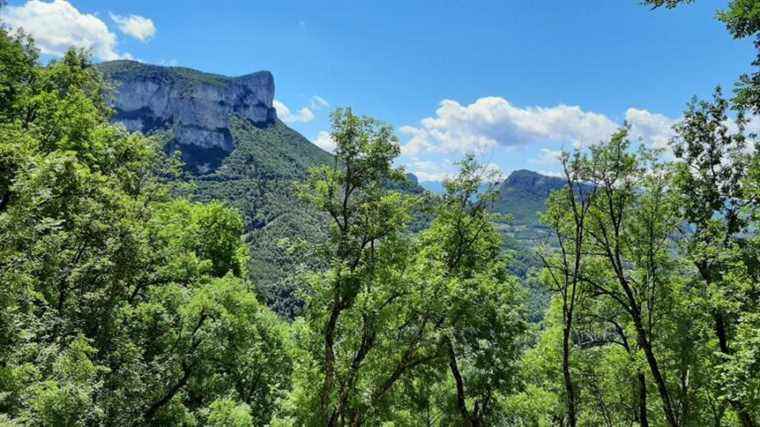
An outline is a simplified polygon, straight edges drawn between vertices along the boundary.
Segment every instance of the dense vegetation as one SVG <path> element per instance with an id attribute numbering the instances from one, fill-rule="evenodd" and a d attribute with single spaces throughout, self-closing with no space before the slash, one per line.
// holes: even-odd
<path id="1" fill-rule="evenodd" d="M 193 184 L 183 192 L 195 200 L 206 202 L 217 200 L 225 201 L 238 210 L 245 218 L 244 239 L 251 249 L 249 264 L 249 277 L 256 286 L 258 294 L 278 313 L 290 318 L 299 311 L 303 301 L 295 292 L 297 287 L 293 277 L 307 259 L 309 266 L 313 267 L 319 264 L 319 260 L 291 250 L 292 246 L 302 243 L 315 244 L 326 236 L 325 226 L 326 218 L 296 196 L 294 184 L 303 180 L 309 167 L 333 163 L 332 156 L 310 143 L 297 133 L 278 121 L 270 127 L 260 129 L 243 119 L 235 119 L 231 130 L 237 149 L 223 160 L 220 167 L 212 173 L 204 175 L 186 175 L 185 179 Z"/>
<path id="2" fill-rule="evenodd" d="M 243 142 L 214 175 L 183 182 L 182 164 L 164 151 L 165 136 L 144 137 L 110 124 L 106 84 L 83 52 L 71 51 L 63 58 L 42 67 L 31 39 L 0 31 L 0 425 L 466 425 L 585 425 L 756 426 L 760 421 L 760 156 L 746 127 L 745 112 L 757 112 L 755 75 L 742 76 L 734 99 L 726 100 L 718 89 L 712 100 L 690 102 L 672 143 L 675 162 L 630 141 L 625 126 L 608 141 L 562 157 L 565 178 L 551 195 L 540 220 L 551 239 L 533 250 L 541 268 L 523 279 L 512 273 L 504 248 L 500 198 L 489 171 L 467 156 L 438 199 L 413 191 L 404 172 L 392 166 L 400 150 L 391 127 L 341 108 L 333 114 L 332 135 L 338 146 L 334 158 L 293 144 L 288 158 L 271 144 L 296 138 L 280 123 L 265 131 L 238 119 L 232 130 Z M 721 17 L 737 37 L 756 35 L 760 26 L 757 1 L 735 0 Z M 267 308 L 277 291 L 296 293 L 304 307 L 279 309 L 296 317 L 287 320 Z M 527 297 L 537 282 L 551 298 L 542 317 L 531 316 Z M 286 268 L 291 288 L 258 287 L 255 279 L 281 275 Z M 650 3 L 675 7 L 679 1 Z"/>

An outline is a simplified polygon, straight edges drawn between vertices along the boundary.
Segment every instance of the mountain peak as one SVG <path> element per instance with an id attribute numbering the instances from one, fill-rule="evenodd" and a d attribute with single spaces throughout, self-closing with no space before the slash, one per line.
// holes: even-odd
<path id="1" fill-rule="evenodd" d="M 518 182 L 528 180 L 536 182 L 543 181 L 552 182 L 557 180 L 562 181 L 562 178 L 551 176 L 545 175 L 526 169 L 519 169 L 512 172 L 507 178 L 504 182 Z"/>
<path id="2" fill-rule="evenodd" d="M 496 210 L 501 213 L 512 215 L 515 224 L 520 225 L 536 224 L 538 220 L 538 213 L 544 210 L 546 200 L 550 193 L 564 186 L 566 182 L 561 178 L 548 176 L 529 170 L 522 169 L 512 172 L 499 188 L 499 199 L 496 204 Z"/>
<path id="3" fill-rule="evenodd" d="M 184 67 L 167 67 L 126 60 L 104 62 L 96 66 L 113 85 L 116 91 L 113 104 L 115 112 L 114 120 L 124 125 L 128 130 L 149 133 L 162 130 L 172 131 L 172 146 L 201 159 L 230 153 L 235 147 L 230 131 L 230 121 L 234 116 L 246 119 L 257 127 L 268 127 L 275 123 L 277 116 L 273 107 L 274 89 L 274 79 L 270 71 L 262 71 L 237 77 L 231 77 L 208 73 Z M 190 163 L 196 159 L 187 159 Z"/>
<path id="4" fill-rule="evenodd" d="M 501 187 L 501 193 L 507 193 L 517 191 L 521 191 L 531 193 L 542 197 L 546 197 L 553 191 L 563 186 L 565 182 L 562 178 L 543 175 L 533 171 L 523 169 L 512 172 L 503 183 Z"/>

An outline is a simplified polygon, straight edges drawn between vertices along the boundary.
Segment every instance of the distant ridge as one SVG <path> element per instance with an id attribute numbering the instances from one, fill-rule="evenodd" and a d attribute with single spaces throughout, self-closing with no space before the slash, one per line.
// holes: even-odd
<path id="1" fill-rule="evenodd" d="M 544 210 L 546 201 L 550 193 L 565 186 L 565 182 L 562 178 L 543 175 L 536 172 L 522 169 L 512 172 L 499 188 L 499 197 L 496 207 L 497 212 L 511 215 L 514 223 L 518 225 L 534 225 L 538 223 L 538 214 Z"/>

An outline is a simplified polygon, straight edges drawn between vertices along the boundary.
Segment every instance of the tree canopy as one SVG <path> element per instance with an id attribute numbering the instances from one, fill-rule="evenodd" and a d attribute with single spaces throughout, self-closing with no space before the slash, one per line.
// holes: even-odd
<path id="1" fill-rule="evenodd" d="M 548 236 L 534 254 L 542 262 L 522 279 L 509 272 L 515 258 L 505 248 L 504 217 L 496 213 L 498 178 L 472 155 L 465 155 L 439 197 L 409 188 L 406 171 L 395 166 L 401 149 L 391 126 L 343 107 L 333 112 L 331 138 L 337 143 L 334 157 L 323 153 L 311 164 L 306 152 L 295 166 L 279 155 L 246 163 L 264 143 L 242 145 L 230 165 L 243 178 L 230 187 L 218 182 L 208 198 L 188 190 L 179 155 L 169 154 L 163 136 L 132 133 L 110 121 L 109 88 L 84 51 L 74 50 L 43 66 L 31 38 L 0 28 L 0 422 L 5 425 L 417 426 L 421 425 L 508 426 L 579 425 L 758 426 L 760 415 L 760 155 L 747 122 L 759 111 L 757 73 L 741 76 L 731 99 L 718 89 L 711 100 L 691 100 L 677 126 L 667 154 L 632 140 L 625 125 L 607 140 L 562 154 L 563 184 L 552 193 L 539 219 Z M 242 192 L 300 205 L 288 219 L 311 231 L 308 236 L 278 235 L 288 224 L 258 238 L 278 237 L 277 242 L 252 247 L 245 237 L 253 220 L 225 201 Z M 735 38 L 758 36 L 759 1 L 733 0 L 717 15 Z M 251 278 L 268 276 L 273 265 L 288 265 L 292 288 L 260 288 Z M 296 293 L 303 304 L 282 319 L 266 305 L 277 292 Z M 231 121 L 252 141 L 262 135 L 293 136 L 279 123 L 267 134 L 236 117 Z M 536 285 L 551 297 L 539 318 L 530 317 L 527 305 Z M 288 183 L 258 180 L 270 168 L 282 167 Z M 648 6 L 672 8 L 691 1 L 649 0 Z"/>

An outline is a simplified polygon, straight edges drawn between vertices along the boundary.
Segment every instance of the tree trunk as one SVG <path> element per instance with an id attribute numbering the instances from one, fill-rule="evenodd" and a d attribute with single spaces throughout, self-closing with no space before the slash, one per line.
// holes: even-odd
<path id="1" fill-rule="evenodd" d="M 446 343 L 449 355 L 449 366 L 456 385 L 457 407 L 460 413 L 464 427 L 474 427 L 467 408 L 466 405 L 466 400 L 463 379 L 459 370 L 453 345 L 448 337 Z"/>
<path id="2" fill-rule="evenodd" d="M 329 426 L 332 419 L 329 408 L 330 398 L 334 385 L 334 367 L 335 359 L 334 348 L 335 332 L 340 311 L 339 303 L 336 299 L 333 303 L 330 317 L 325 327 L 324 338 L 325 345 L 324 368 L 325 375 L 320 402 L 320 409 Z"/>
<path id="3" fill-rule="evenodd" d="M 643 372 L 639 372 L 637 376 L 638 378 L 638 414 L 639 422 L 641 427 L 648 427 L 649 425 L 648 421 L 647 404 L 647 397 L 646 380 L 645 376 Z"/>
<path id="4" fill-rule="evenodd" d="M 567 322 L 563 330 L 563 359 L 562 363 L 564 382 L 566 394 L 566 402 L 568 421 L 568 425 L 571 427 L 575 427 L 577 423 L 576 403 L 575 388 L 572 380 L 570 368 L 570 342 L 571 324 Z"/>
<path id="5" fill-rule="evenodd" d="M 151 421 L 160 408 L 167 404 L 187 383 L 191 374 L 191 369 L 186 369 L 178 382 L 173 386 L 159 399 L 150 405 L 146 410 L 143 416 L 144 420 Z"/>
<path id="6" fill-rule="evenodd" d="M 643 327 L 640 316 L 635 315 L 633 319 L 637 334 L 637 339 L 639 347 L 643 349 L 652 375 L 658 390 L 663 406 L 668 424 L 673 427 L 678 427 L 679 423 L 672 405 L 672 401 L 664 378 L 659 368 L 659 365 L 647 336 L 645 329 Z"/>

